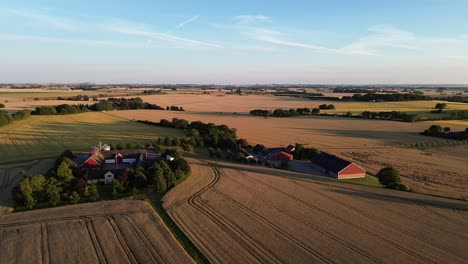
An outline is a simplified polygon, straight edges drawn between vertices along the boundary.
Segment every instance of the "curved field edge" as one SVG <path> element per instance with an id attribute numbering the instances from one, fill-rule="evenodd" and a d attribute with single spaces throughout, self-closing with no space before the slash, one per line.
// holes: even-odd
<path id="1" fill-rule="evenodd" d="M 153 196 L 148 199 L 149 203 L 158 214 L 168 229 L 177 240 L 180 244 L 185 250 L 193 259 L 197 263 L 210 263 L 208 259 L 205 256 L 179 227 L 169 215 L 166 211 L 162 205 L 162 201 L 159 197 Z"/>

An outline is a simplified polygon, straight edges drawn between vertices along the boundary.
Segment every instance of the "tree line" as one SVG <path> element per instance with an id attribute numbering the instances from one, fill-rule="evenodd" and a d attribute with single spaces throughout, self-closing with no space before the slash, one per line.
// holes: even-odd
<path id="1" fill-rule="evenodd" d="M 468 140 L 468 128 L 465 129 L 465 131 L 451 131 L 451 127 L 443 127 L 439 125 L 432 125 L 428 128 L 419 134 L 427 136 L 438 137 L 447 139 L 460 140 Z"/>
<path id="2" fill-rule="evenodd" d="M 0 111 L 0 127 L 7 125 L 15 121 L 22 120 L 27 118 L 31 115 L 31 111 L 27 110 L 20 110 L 16 112 L 12 114 L 11 114 L 5 111 Z"/>
<path id="3" fill-rule="evenodd" d="M 158 105 L 144 102 L 140 97 L 125 99 L 127 98 L 109 98 L 106 100 L 101 100 L 98 102 L 91 105 L 85 104 L 72 105 L 64 104 L 59 105 L 55 106 L 39 106 L 31 113 L 34 115 L 58 115 L 73 114 L 91 111 L 102 111 L 125 110 L 147 109 L 156 110 L 164 110 L 164 108 Z M 173 106 L 168 106 L 165 110 L 178 111 L 184 111 L 183 107 Z"/>
<path id="4" fill-rule="evenodd" d="M 362 118 L 371 119 L 389 120 L 396 121 L 409 122 L 413 122 L 417 121 L 417 114 L 410 114 L 403 112 L 394 111 L 388 112 L 377 112 L 365 111 L 361 114 Z"/>
<path id="5" fill-rule="evenodd" d="M 268 110 L 260 109 L 255 109 L 250 111 L 250 115 L 258 116 L 262 116 L 266 117 L 270 116 L 275 117 L 289 117 L 305 115 L 316 115 L 320 114 L 320 109 L 318 108 L 298 108 L 296 109 L 276 109 L 272 111 Z"/>
<path id="6" fill-rule="evenodd" d="M 369 92 L 365 94 L 355 94 L 352 96 L 346 96 L 341 99 L 347 101 L 360 101 L 373 102 L 371 101 L 379 102 L 383 102 L 404 101 L 427 100 L 432 100 L 432 97 L 426 96 L 419 92 L 405 93 L 392 93 L 380 94 L 372 92 Z"/>

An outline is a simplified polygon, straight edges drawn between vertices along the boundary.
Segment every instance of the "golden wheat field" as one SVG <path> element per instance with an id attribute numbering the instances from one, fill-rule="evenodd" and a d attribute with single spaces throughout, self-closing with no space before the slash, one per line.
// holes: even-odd
<path id="1" fill-rule="evenodd" d="M 193 121 L 199 120 L 219 124 L 224 124 L 237 129 L 238 135 L 249 140 L 253 144 L 263 144 L 267 146 L 286 146 L 293 143 L 302 143 L 310 147 L 317 147 L 325 151 L 345 157 L 356 162 L 374 174 L 386 166 L 393 166 L 399 169 L 405 183 L 409 184 L 414 191 L 456 198 L 468 198 L 468 175 L 466 169 L 468 162 L 468 145 L 450 146 L 454 151 L 448 151 L 444 148 L 433 148 L 424 150 L 407 148 L 404 144 L 412 144 L 424 142 L 430 144 L 446 141 L 438 138 L 421 136 L 420 133 L 431 124 L 424 122 L 411 123 L 332 117 L 268 118 L 225 114 L 202 114 L 187 112 L 176 112 L 139 110 L 137 111 L 116 111 L 109 114 L 123 118 L 149 120 L 157 122 L 163 118 L 170 119 L 175 117 Z M 453 130 L 465 130 L 463 126 L 451 125 Z"/>
<path id="2" fill-rule="evenodd" d="M 466 263 L 468 259 L 466 248 L 468 241 L 468 206 L 464 202 L 359 185 L 341 183 L 331 179 L 316 177 L 257 166 L 191 159 L 192 176 L 167 194 L 164 198 L 164 207 L 173 219 L 213 263 L 421 263 Z"/>
<path id="3" fill-rule="evenodd" d="M 148 263 L 194 263 L 190 257 L 172 235 L 159 217 L 145 201 L 121 200 L 69 206 L 11 214 L 0 218 L 0 258 L 2 263 Z"/>

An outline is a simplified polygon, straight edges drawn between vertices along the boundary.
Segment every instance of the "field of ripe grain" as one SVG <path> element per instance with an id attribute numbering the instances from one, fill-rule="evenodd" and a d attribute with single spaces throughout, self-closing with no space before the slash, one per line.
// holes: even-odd
<path id="1" fill-rule="evenodd" d="M 384 189 L 341 183 L 331 179 L 309 176 L 262 167 L 219 162 L 209 162 L 192 159 L 192 176 L 172 190 L 164 198 L 164 206 L 172 218 L 213 263 L 410 263 L 466 263 L 468 259 L 466 248 L 468 241 L 468 204 L 464 202 Z"/>
<path id="2" fill-rule="evenodd" d="M 194 263 L 190 257 L 168 230 L 160 218 L 146 202 L 130 200 L 121 200 L 69 206 L 11 214 L 0 218 L 0 258 L 2 263 L 31 263 L 31 261 L 41 263 Z"/>
<path id="3" fill-rule="evenodd" d="M 109 114 L 124 118 L 149 120 L 158 122 L 163 118 L 170 119 L 174 117 L 181 118 L 191 121 L 201 121 L 227 125 L 236 129 L 239 136 L 247 139 L 252 143 L 257 143 L 269 146 L 286 146 L 293 143 L 302 143 L 310 147 L 317 147 L 333 154 L 343 156 L 358 163 L 374 175 L 382 168 L 386 166 L 393 166 L 399 169 L 405 183 L 409 185 L 415 191 L 456 198 L 468 198 L 468 174 L 465 167 L 468 162 L 468 155 L 459 155 L 460 151 L 450 155 L 434 150 L 425 150 L 404 148 L 405 144 L 446 142 L 444 139 L 422 136 L 418 134 L 432 124 L 428 122 L 409 123 L 386 121 L 317 116 L 292 118 L 267 118 L 227 114 L 202 114 L 186 112 L 175 112 L 138 110 L 136 111 L 117 111 Z M 451 125 L 452 130 L 464 130 L 465 126 Z M 466 145 L 452 147 L 468 150 Z"/>
<path id="4" fill-rule="evenodd" d="M 101 112 L 90 112 L 75 115 L 37 116 L 32 116 L 25 120 L 18 121 L 4 127 L 0 127 L 0 163 L 24 160 L 39 159 L 58 155 L 66 149 L 71 149 L 75 151 L 86 151 L 90 150 L 92 146 L 97 144 L 101 141 L 108 144 L 113 143 L 139 143 L 152 142 L 159 136 L 176 136 L 183 135 L 182 131 L 151 126 L 128 121 L 124 119 Z"/>
<path id="5" fill-rule="evenodd" d="M 0 216 L 8 213 L 14 210 L 15 205 L 12 196 L 12 189 L 20 183 L 21 177 L 21 172 L 24 171 L 30 175 L 42 174 L 46 173 L 49 169 L 53 167 L 55 163 L 55 159 L 45 159 L 41 160 L 37 160 L 29 162 L 17 164 L 0 165 Z"/>

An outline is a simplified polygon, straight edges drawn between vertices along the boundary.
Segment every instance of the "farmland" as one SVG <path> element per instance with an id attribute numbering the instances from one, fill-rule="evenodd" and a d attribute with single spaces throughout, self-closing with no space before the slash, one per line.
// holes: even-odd
<path id="1" fill-rule="evenodd" d="M 237 134 L 253 143 L 263 144 L 267 146 L 286 146 L 292 143 L 299 142 L 311 147 L 316 147 L 354 161 L 361 165 L 375 175 L 384 166 L 393 166 L 399 169 L 405 183 L 409 185 L 414 191 L 456 198 L 468 198 L 468 176 L 466 172 L 467 155 L 460 155 L 468 151 L 466 146 L 453 146 L 457 151 L 447 154 L 448 150 L 436 149 L 410 149 L 404 145 L 424 142 L 433 144 L 444 143 L 444 139 L 422 136 L 418 133 L 430 126 L 430 122 L 407 123 L 386 121 L 315 116 L 309 117 L 285 118 L 268 118 L 227 114 L 179 112 L 171 112 L 169 116 L 166 112 L 157 111 L 137 110 L 139 111 L 117 111 L 109 114 L 124 118 L 149 120 L 158 122 L 160 119 L 176 117 L 192 121 L 200 120 L 217 124 L 224 124 L 237 129 Z M 465 130 L 464 126 L 450 125 L 453 130 Z"/>
<path id="2" fill-rule="evenodd" d="M 1 163 L 25 160 L 38 159 L 46 157 L 56 156 L 66 149 L 72 149 L 75 151 L 87 151 L 94 145 L 102 141 L 108 144 L 113 143 L 139 143 L 152 142 L 159 136 L 174 136 L 183 135 L 180 131 L 162 128 L 158 128 L 132 122 L 100 112 L 90 112 L 81 114 L 60 116 L 33 116 L 25 120 L 18 121 L 4 127 L 0 128 L 0 159 Z"/>
<path id="3" fill-rule="evenodd" d="M 192 159 L 192 176 L 165 196 L 164 206 L 170 215 L 213 263 L 235 262 L 240 263 L 308 263 L 315 262 L 338 263 L 363 263 L 367 262 L 390 263 L 465 263 L 468 259 L 466 244 L 468 240 L 468 206 L 463 202 L 416 194 L 406 193 L 371 187 L 340 183 L 331 179 L 310 176 L 260 167 Z"/>
<path id="4" fill-rule="evenodd" d="M 44 263 L 193 263 L 190 257 L 165 227 L 161 219 L 145 201 L 122 200 L 78 205 L 33 211 L 8 215 L 0 218 L 0 258 L 3 263 L 29 263 L 33 260 Z"/>

